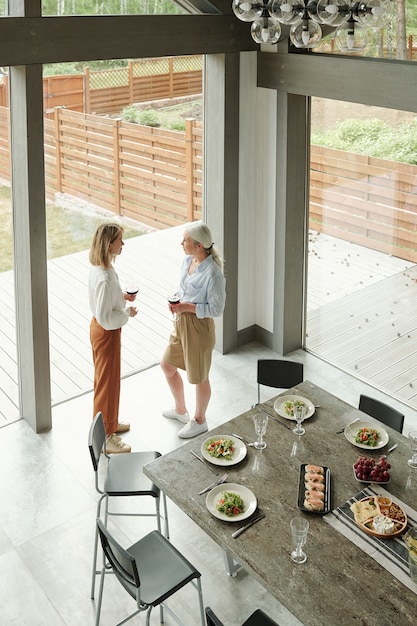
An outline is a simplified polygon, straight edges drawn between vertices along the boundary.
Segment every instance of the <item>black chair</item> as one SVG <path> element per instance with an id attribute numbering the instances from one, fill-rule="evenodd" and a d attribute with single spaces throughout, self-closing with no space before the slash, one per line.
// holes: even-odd
<path id="1" fill-rule="evenodd" d="M 359 410 L 371 416 L 400 433 L 402 433 L 404 422 L 404 414 L 384 403 L 365 395 L 360 395 L 359 404 Z"/>
<path id="2" fill-rule="evenodd" d="M 277 388 L 287 389 L 303 382 L 303 364 L 293 361 L 273 359 L 260 359 L 257 363 L 258 404 L 260 404 L 260 391 L 261 385 Z"/>
<path id="3" fill-rule="evenodd" d="M 152 451 L 135 452 L 108 456 L 105 450 L 106 435 L 102 415 L 99 411 L 95 417 L 90 428 L 88 443 L 95 475 L 95 485 L 97 492 L 101 495 L 97 507 L 97 518 L 101 518 L 101 509 L 103 501 L 105 502 L 104 517 L 105 526 L 109 515 L 156 517 L 157 528 L 161 533 L 161 521 L 163 518 L 165 522 L 164 535 L 169 538 L 167 505 L 165 494 L 162 494 L 164 512 L 161 516 L 160 506 L 161 494 L 160 489 L 147 478 L 143 472 L 143 466 L 161 456 L 160 452 Z M 155 513 L 134 512 L 130 513 L 109 511 L 109 497 L 131 497 L 133 496 L 145 496 L 153 498 L 155 503 Z M 94 546 L 93 566 L 91 592 L 91 597 L 94 597 L 95 580 L 96 576 L 100 571 L 97 567 L 98 531 L 96 527 Z M 106 462 L 106 467 L 99 471 L 101 458 Z"/>
<path id="4" fill-rule="evenodd" d="M 279 626 L 277 621 L 272 620 L 262 609 L 258 609 L 248 617 L 245 622 L 243 622 L 242 626 Z M 206 618 L 207 626 L 225 626 L 214 613 L 210 607 L 206 607 L 205 611 L 206 613 Z"/>
<path id="5" fill-rule="evenodd" d="M 99 596 L 97 605 L 96 626 L 99 626 L 102 604 L 105 575 L 110 573 L 114 574 L 122 586 L 136 602 L 137 609 L 118 624 L 124 623 L 140 613 L 146 611 L 146 625 L 149 626 L 152 608 L 160 606 L 160 621 L 163 622 L 163 614 L 164 608 L 179 625 L 183 623 L 179 618 L 164 602 L 170 597 L 190 582 L 196 588 L 199 599 L 201 625 L 205 626 L 204 609 L 201 584 L 200 573 L 159 531 L 152 531 L 126 549 L 117 542 L 105 526 L 102 520 L 97 519 L 97 527 L 103 551 L 103 567 L 101 571 L 101 575 Z"/>

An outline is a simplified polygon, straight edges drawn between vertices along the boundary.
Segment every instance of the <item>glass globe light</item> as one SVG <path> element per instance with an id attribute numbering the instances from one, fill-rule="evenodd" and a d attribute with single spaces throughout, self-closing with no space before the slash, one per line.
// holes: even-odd
<path id="1" fill-rule="evenodd" d="M 293 24 L 299 21 L 303 14 L 305 9 L 304 2 L 300 0 L 271 0 L 268 5 L 268 11 L 271 16 L 283 24 Z"/>
<path id="2" fill-rule="evenodd" d="M 281 27 L 278 21 L 269 17 L 262 17 L 253 21 L 251 28 L 251 35 L 255 42 L 261 44 L 274 44 L 278 42 L 281 34 Z"/>
<path id="3" fill-rule="evenodd" d="M 368 42 L 368 35 L 366 31 L 359 23 L 355 23 L 354 19 L 351 19 L 336 30 L 335 43 L 342 52 L 349 53 L 361 52 L 366 46 Z"/>
<path id="4" fill-rule="evenodd" d="M 358 20 L 364 27 L 375 29 L 381 29 L 388 25 L 392 17 L 392 4 L 390 0 L 369 0 L 366 2 L 361 2 L 357 10 Z"/>
<path id="5" fill-rule="evenodd" d="M 247 22 L 251 22 L 261 16 L 264 10 L 264 3 L 260 0 L 233 0 L 232 4 L 232 8 L 234 13 L 236 17 L 243 21 Z"/>
<path id="6" fill-rule="evenodd" d="M 320 42 L 322 35 L 322 31 L 320 25 L 316 22 L 303 16 L 303 18 L 298 24 L 294 24 L 291 26 L 289 35 L 291 41 L 296 48 L 313 48 Z"/>
<path id="7" fill-rule="evenodd" d="M 329 24 L 329 25 L 338 26 L 342 24 L 348 20 L 350 16 L 352 7 L 352 0 L 318 0 L 316 12 L 320 23 Z"/>

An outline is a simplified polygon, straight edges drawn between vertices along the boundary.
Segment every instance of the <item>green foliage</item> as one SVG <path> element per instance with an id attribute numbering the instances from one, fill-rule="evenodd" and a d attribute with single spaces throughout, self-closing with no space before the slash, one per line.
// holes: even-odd
<path id="1" fill-rule="evenodd" d="M 170 122 L 168 125 L 168 129 L 172 130 L 181 131 L 185 131 L 186 125 L 185 120 L 178 120 L 176 121 Z"/>
<path id="2" fill-rule="evenodd" d="M 123 120 L 127 122 L 134 123 L 138 123 L 138 109 L 133 105 L 127 105 L 122 111 L 121 115 Z"/>
<path id="3" fill-rule="evenodd" d="M 138 113 L 138 124 L 154 127 L 159 126 L 160 124 L 157 112 L 152 109 L 146 109 Z"/>
<path id="4" fill-rule="evenodd" d="M 335 129 L 312 134 L 311 140 L 313 144 L 386 159 L 413 164 L 417 164 L 417 118 L 411 121 L 407 121 L 396 127 L 390 125 L 379 119 L 362 120 L 354 119 L 346 120 L 338 124 Z"/>

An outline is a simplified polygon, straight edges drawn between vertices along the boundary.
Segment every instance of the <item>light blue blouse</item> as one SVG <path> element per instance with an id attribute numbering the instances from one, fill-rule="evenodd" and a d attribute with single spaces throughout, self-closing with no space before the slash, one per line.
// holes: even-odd
<path id="1" fill-rule="evenodd" d="M 181 297 L 181 301 L 196 304 L 196 318 L 212 318 L 221 316 L 224 309 L 226 296 L 225 285 L 225 278 L 220 268 L 210 255 L 198 265 L 193 273 L 189 275 L 188 270 L 194 255 L 187 255 L 184 260 L 182 266 L 181 271 L 179 292 Z"/>

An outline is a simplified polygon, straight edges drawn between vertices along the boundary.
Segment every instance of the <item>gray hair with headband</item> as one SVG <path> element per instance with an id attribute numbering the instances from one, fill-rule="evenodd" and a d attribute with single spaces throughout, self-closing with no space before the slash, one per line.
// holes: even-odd
<path id="1" fill-rule="evenodd" d="M 187 224 L 186 231 L 195 243 L 200 243 L 208 254 L 212 256 L 214 261 L 223 269 L 223 260 L 218 249 L 214 244 L 211 232 L 208 226 L 202 222 L 194 222 Z"/>

